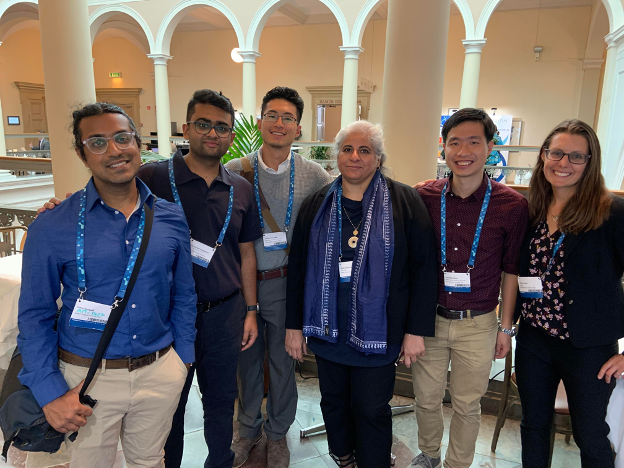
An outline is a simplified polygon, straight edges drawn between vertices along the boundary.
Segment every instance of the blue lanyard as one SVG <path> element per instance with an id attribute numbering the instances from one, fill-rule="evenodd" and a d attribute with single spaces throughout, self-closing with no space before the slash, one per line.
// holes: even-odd
<path id="1" fill-rule="evenodd" d="M 290 224 L 294 199 L 295 173 L 295 156 L 293 152 L 291 152 L 290 171 L 290 177 L 289 198 L 286 216 L 284 226 L 284 232 L 288 232 Z M 264 229 L 264 223 L 261 206 L 259 190 L 258 162 L 259 156 L 259 151 L 257 151 L 255 155 L 254 168 L 254 192 L 258 207 L 260 225 L 263 231 Z"/>
<path id="2" fill-rule="evenodd" d="M 78 279 L 78 288 L 80 295 L 80 300 L 87 291 L 86 282 L 86 276 L 84 254 L 84 250 L 86 218 L 86 186 L 81 195 L 77 232 L 76 255 Z M 121 284 L 111 308 L 115 308 L 120 301 L 124 298 L 128 284 L 134 268 L 143 236 L 145 225 L 145 210 L 143 206 L 141 213 L 141 217 L 131 253 Z"/>
<path id="3" fill-rule="evenodd" d="M 342 206 L 341 202 L 342 194 L 342 185 L 340 184 L 337 190 L 337 212 L 338 228 L 339 252 L 339 261 L 341 261 L 342 255 Z"/>
<path id="4" fill-rule="evenodd" d="M 468 265 L 468 272 L 474 268 L 475 260 L 480 237 L 484 222 L 485 217 L 491 196 L 492 190 L 491 182 L 488 176 L 487 181 L 487 189 L 481 209 L 469 260 Z M 441 196 L 441 263 L 443 266 L 443 271 L 446 271 L 446 205 L 446 195 L 448 184 L 448 180 L 444 186 Z"/>
<path id="5" fill-rule="evenodd" d="M 217 241 L 216 240 L 215 248 L 222 245 L 228 226 L 230 222 L 233 208 L 234 194 L 234 186 L 230 186 L 229 193 L 229 197 L 228 208 L 224 224 Z M 171 157 L 168 163 L 169 179 L 174 199 L 177 204 L 183 208 L 179 194 L 177 188 L 175 181 L 173 165 L 173 157 Z"/>
<path id="6" fill-rule="evenodd" d="M 551 258 L 545 271 L 541 276 L 541 279 L 544 280 L 546 276 L 551 269 L 555 261 L 556 255 L 561 246 L 565 236 L 565 233 L 561 233 L 560 237 L 559 238 L 554 247 L 554 249 Z"/>

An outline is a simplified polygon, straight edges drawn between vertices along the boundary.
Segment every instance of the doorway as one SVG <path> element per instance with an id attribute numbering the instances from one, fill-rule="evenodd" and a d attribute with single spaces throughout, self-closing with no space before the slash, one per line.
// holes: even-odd
<path id="1" fill-rule="evenodd" d="M 318 87 L 306 87 L 312 96 L 313 107 L 316 111 L 313 116 L 311 141 L 320 141 L 331 142 L 334 138 L 341 128 L 342 106 L 342 86 L 322 86 Z M 370 92 L 358 89 L 357 100 L 357 110 L 358 120 L 367 119 L 370 107 Z"/>

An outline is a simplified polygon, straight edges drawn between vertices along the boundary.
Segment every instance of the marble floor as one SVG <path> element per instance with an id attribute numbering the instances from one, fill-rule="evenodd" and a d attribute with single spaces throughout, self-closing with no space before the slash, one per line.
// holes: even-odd
<path id="1" fill-rule="evenodd" d="M 300 439 L 299 434 L 300 429 L 323 422 L 319 404 L 320 396 L 317 379 L 304 380 L 298 377 L 299 398 L 296 419 L 288 434 L 288 442 L 291 452 L 291 467 L 296 468 L 319 468 L 336 467 L 335 463 L 329 458 L 326 436 L 322 434 L 306 439 Z M 475 458 L 471 468 L 521 468 L 519 425 L 518 421 L 507 421 L 501 433 L 496 454 L 489 451 L 496 419 L 494 416 L 484 415 L 477 442 Z M 207 452 L 203 436 L 203 422 L 201 404 L 198 388 L 195 384 L 192 389 L 186 411 L 185 432 L 185 446 L 183 468 L 202 468 Z M 413 412 L 393 417 L 393 431 L 394 437 L 393 452 L 397 457 L 396 468 L 407 468 L 413 457 L 418 453 L 417 436 L 417 425 Z M 53 455 L 32 453 L 28 455 L 12 447 L 9 453 L 9 459 L 6 468 L 54 468 L 69 467 L 67 454 L 62 452 Z M 575 444 L 566 445 L 563 436 L 557 435 L 552 468 L 580 468 L 579 450 Z M 264 439 L 254 448 L 244 468 L 266 468 L 266 443 Z M 443 443 L 443 454 L 446 450 L 448 441 L 448 427 L 452 412 L 450 408 L 444 407 L 445 429 Z M 412 403 L 411 399 L 395 396 L 392 405 L 404 405 Z M 122 468 L 126 466 L 120 450 L 114 468 Z"/>

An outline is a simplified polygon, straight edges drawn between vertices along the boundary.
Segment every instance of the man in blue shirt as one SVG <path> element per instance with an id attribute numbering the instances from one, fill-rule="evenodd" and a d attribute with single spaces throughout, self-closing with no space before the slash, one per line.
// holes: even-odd
<path id="1" fill-rule="evenodd" d="M 85 189 L 73 195 L 54 210 L 40 215 L 30 227 L 24 251 L 21 292 L 18 317 L 19 332 L 18 343 L 24 366 L 19 375 L 21 383 L 30 388 L 52 427 L 64 433 L 81 429 L 76 440 L 67 443 L 72 453 L 72 468 L 110 467 L 114 463 L 120 434 L 126 462 L 130 466 L 156 467 L 162 465 L 162 452 L 190 365 L 194 360 L 196 298 L 192 269 L 188 226 L 180 207 L 155 198 L 145 184 L 135 177 L 140 165 L 140 138 L 133 122 L 118 106 L 96 102 L 72 113 L 76 152 L 93 175 Z M 130 256 L 137 251 L 142 239 L 140 231 L 144 222 L 144 203 L 154 211 L 152 232 L 145 258 L 127 306 L 88 393 L 99 402 L 93 410 L 79 402 L 78 394 L 101 335 L 102 324 L 93 325 L 82 320 L 77 300 L 103 314 L 105 321 L 116 296 L 123 295 L 121 285 L 130 276 L 126 271 Z M 60 295 L 63 303 L 56 327 L 57 300 Z M 82 252 L 84 268 L 77 247 L 80 238 L 85 243 Z"/>

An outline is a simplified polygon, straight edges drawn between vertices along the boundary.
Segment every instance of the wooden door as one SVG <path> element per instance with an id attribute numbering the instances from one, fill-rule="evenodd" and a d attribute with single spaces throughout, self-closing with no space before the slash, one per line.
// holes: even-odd
<path id="1" fill-rule="evenodd" d="M 135 123 L 136 126 L 139 133 L 141 133 L 140 121 L 140 111 L 139 96 L 143 88 L 96 88 L 96 97 L 99 102 L 106 102 L 114 104 L 122 108 Z"/>
<path id="2" fill-rule="evenodd" d="M 47 133 L 48 129 L 47 121 L 45 95 L 45 91 L 42 84 L 38 84 L 22 82 L 14 82 L 18 88 L 20 93 L 20 99 L 22 107 L 23 133 L 36 133 L 40 131 Z M 25 139 L 26 148 L 31 143 L 36 147 L 39 143 L 39 139 Z"/>

